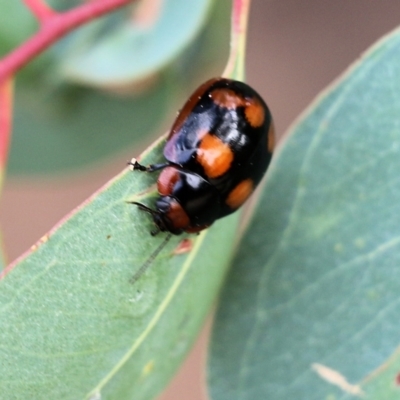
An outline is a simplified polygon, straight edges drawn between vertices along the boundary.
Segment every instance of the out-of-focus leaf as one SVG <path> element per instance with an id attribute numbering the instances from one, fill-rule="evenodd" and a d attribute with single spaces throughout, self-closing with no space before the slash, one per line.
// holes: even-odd
<path id="1" fill-rule="evenodd" d="M 61 61 L 62 72 L 70 80 L 93 86 L 105 87 L 126 85 L 154 74 L 173 61 L 198 34 L 205 22 L 211 5 L 211 0 L 199 0 L 195 2 L 189 2 L 185 0 L 150 0 L 136 3 L 135 11 L 121 12 L 115 14 L 114 18 L 101 19 L 82 28 L 69 40 L 67 48 L 63 50 L 64 57 Z"/>
<path id="2" fill-rule="evenodd" d="M 16 1 L 0 0 L 0 56 L 1 56 L 10 51 L 20 44 L 22 41 L 27 39 L 35 30 L 37 26 L 37 23 L 31 13 L 21 1 Z"/>
<path id="3" fill-rule="evenodd" d="M 213 334 L 209 376 L 212 400 L 235 399 L 308 400 L 361 398 L 378 400 L 399 398 L 399 378 L 400 310 L 398 306 L 400 289 L 400 123 L 400 32 L 396 31 L 375 45 L 344 77 L 319 99 L 299 122 L 278 151 L 268 174 L 267 182 L 255 216 L 240 246 L 220 303 Z"/>
<path id="4" fill-rule="evenodd" d="M 134 97 L 119 96 L 95 91 L 65 84 L 55 84 L 49 69 L 33 82 L 19 81 L 16 92 L 15 121 L 9 166 L 10 173 L 26 174 L 43 173 L 51 174 L 90 165 L 129 147 L 133 149 L 140 143 L 148 143 L 158 135 L 169 127 L 177 110 L 195 87 L 204 79 L 220 74 L 228 54 L 229 22 L 230 2 L 217 2 L 211 13 L 206 27 L 201 34 L 171 66 L 161 74 L 151 87 Z M 56 52 L 59 57 L 63 56 L 60 46 Z"/>
<path id="5" fill-rule="evenodd" d="M 39 28 L 39 23 L 22 1 L 16 1 L 0 0 L 0 58 L 4 56 L 8 53 L 14 50 L 32 36 Z M 40 76 L 44 75 L 47 71 L 47 67 L 54 59 L 52 52 L 48 51 L 36 58 L 22 69 L 18 74 L 18 81 L 28 82 L 31 80 L 38 80 Z"/>

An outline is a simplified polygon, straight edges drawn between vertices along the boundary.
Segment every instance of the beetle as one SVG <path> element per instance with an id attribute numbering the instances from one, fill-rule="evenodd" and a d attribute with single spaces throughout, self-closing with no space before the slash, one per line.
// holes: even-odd
<path id="1" fill-rule="evenodd" d="M 156 226 L 153 236 L 162 230 L 177 235 L 184 233 L 196 233 L 209 227 L 216 220 L 234 212 L 246 201 L 263 177 L 271 160 L 275 141 L 272 117 L 269 108 L 258 93 L 248 85 L 239 81 L 219 77 L 209 80 L 201 85 L 190 97 L 179 113 L 169 133 L 163 152 L 166 162 L 147 166 L 142 165 L 134 158 L 128 163 L 132 170 L 152 172 L 162 170 L 157 181 L 157 185 L 159 196 L 153 209 L 141 203 L 130 202 L 151 215 Z"/>

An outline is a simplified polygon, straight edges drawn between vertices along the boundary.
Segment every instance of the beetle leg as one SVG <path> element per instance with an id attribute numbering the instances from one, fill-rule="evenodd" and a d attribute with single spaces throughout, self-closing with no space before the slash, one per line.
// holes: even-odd
<path id="1" fill-rule="evenodd" d="M 164 168 L 168 166 L 171 163 L 167 162 L 158 164 L 154 164 L 147 166 L 142 165 L 138 162 L 136 158 L 133 158 L 127 163 L 132 171 L 137 170 L 149 172 L 153 172 Z"/>
<path id="2" fill-rule="evenodd" d="M 155 236 L 159 234 L 161 231 L 160 227 L 157 225 L 155 229 L 150 232 L 151 236 Z"/>
<path id="3" fill-rule="evenodd" d="M 156 220 L 156 217 L 158 217 L 160 213 L 156 210 L 154 210 L 141 203 L 136 202 L 132 201 L 128 201 L 127 203 L 136 205 L 137 207 L 138 205 L 139 210 L 146 212 L 152 215 L 154 220 Z M 150 232 L 151 236 L 155 236 L 159 233 L 161 232 L 162 228 L 157 224 L 156 223 L 156 228 Z"/>

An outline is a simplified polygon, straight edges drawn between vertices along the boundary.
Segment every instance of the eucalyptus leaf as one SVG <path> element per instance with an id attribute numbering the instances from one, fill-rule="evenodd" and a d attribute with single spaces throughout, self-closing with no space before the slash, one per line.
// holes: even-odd
<path id="1" fill-rule="evenodd" d="M 212 2 L 208 0 L 199 0 L 195 2 L 189 2 L 185 0 L 166 0 L 161 2 L 139 2 L 133 10 L 129 8 L 124 12 L 114 14 L 112 19 L 100 19 L 78 30 L 70 39 L 64 51 L 64 56 L 60 64 L 63 74 L 68 80 L 80 82 L 87 85 L 99 86 L 122 85 L 139 80 L 152 75 L 173 61 L 196 36 L 204 25 L 208 16 Z M 143 22 L 137 14 L 138 8 L 142 9 L 148 6 L 147 16 Z"/>
<path id="2" fill-rule="evenodd" d="M 12 50 L 24 40 L 26 40 L 35 30 L 37 23 L 27 8 L 22 2 L 16 1 L 0 0 L 0 56 Z"/>
<path id="3" fill-rule="evenodd" d="M 306 400 L 365 398 L 366 399 L 399 399 L 399 381 L 400 309 L 399 305 L 400 280 L 400 34 L 397 30 L 379 42 L 337 82 L 322 95 L 302 117 L 278 149 L 267 176 L 267 181 L 255 215 L 240 245 L 221 298 L 214 326 L 209 367 L 210 392 L 213 400 L 235 399 Z"/>
<path id="4" fill-rule="evenodd" d="M 152 238 L 149 231 L 154 227 L 150 217 L 126 201 L 136 200 L 151 205 L 154 201 L 154 184 L 158 174 L 124 171 L 73 213 L 13 265 L 7 268 L 7 272 L 0 282 L 0 361 L 0 397 L 4 399 L 118 399 L 150 399 L 160 392 L 176 370 L 193 341 L 220 286 L 231 253 L 238 215 L 224 219 L 199 235 L 188 236 L 193 248 L 185 254 L 175 254 L 180 242 L 185 236 L 173 238 L 156 258 L 148 271 L 133 285 L 129 280 L 165 238 L 165 234 Z M 160 161 L 163 141 L 144 158 L 143 163 Z"/>

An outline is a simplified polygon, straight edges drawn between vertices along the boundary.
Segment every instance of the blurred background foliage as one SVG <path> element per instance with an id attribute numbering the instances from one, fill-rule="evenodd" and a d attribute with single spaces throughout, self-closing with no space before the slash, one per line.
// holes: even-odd
<path id="1" fill-rule="evenodd" d="M 192 3 L 181 0 L 152 1 L 135 4 L 86 25 L 78 29 L 46 52 L 22 71 L 17 80 L 14 127 L 8 170 L 10 174 L 27 175 L 64 173 L 98 163 L 127 148 L 134 149 L 148 144 L 166 130 L 171 122 L 171 117 L 179 107 L 182 101 L 200 81 L 221 73 L 228 54 L 230 19 L 230 2 L 215 2 L 203 0 Z M 4 2 L 0 3 L 0 48 L 4 51 L 11 49 L 34 31 L 35 22 L 20 2 Z M 66 6 L 65 2 L 52 1 L 58 11 Z M 9 21 L 17 21 L 24 29 L 18 29 Z"/>

